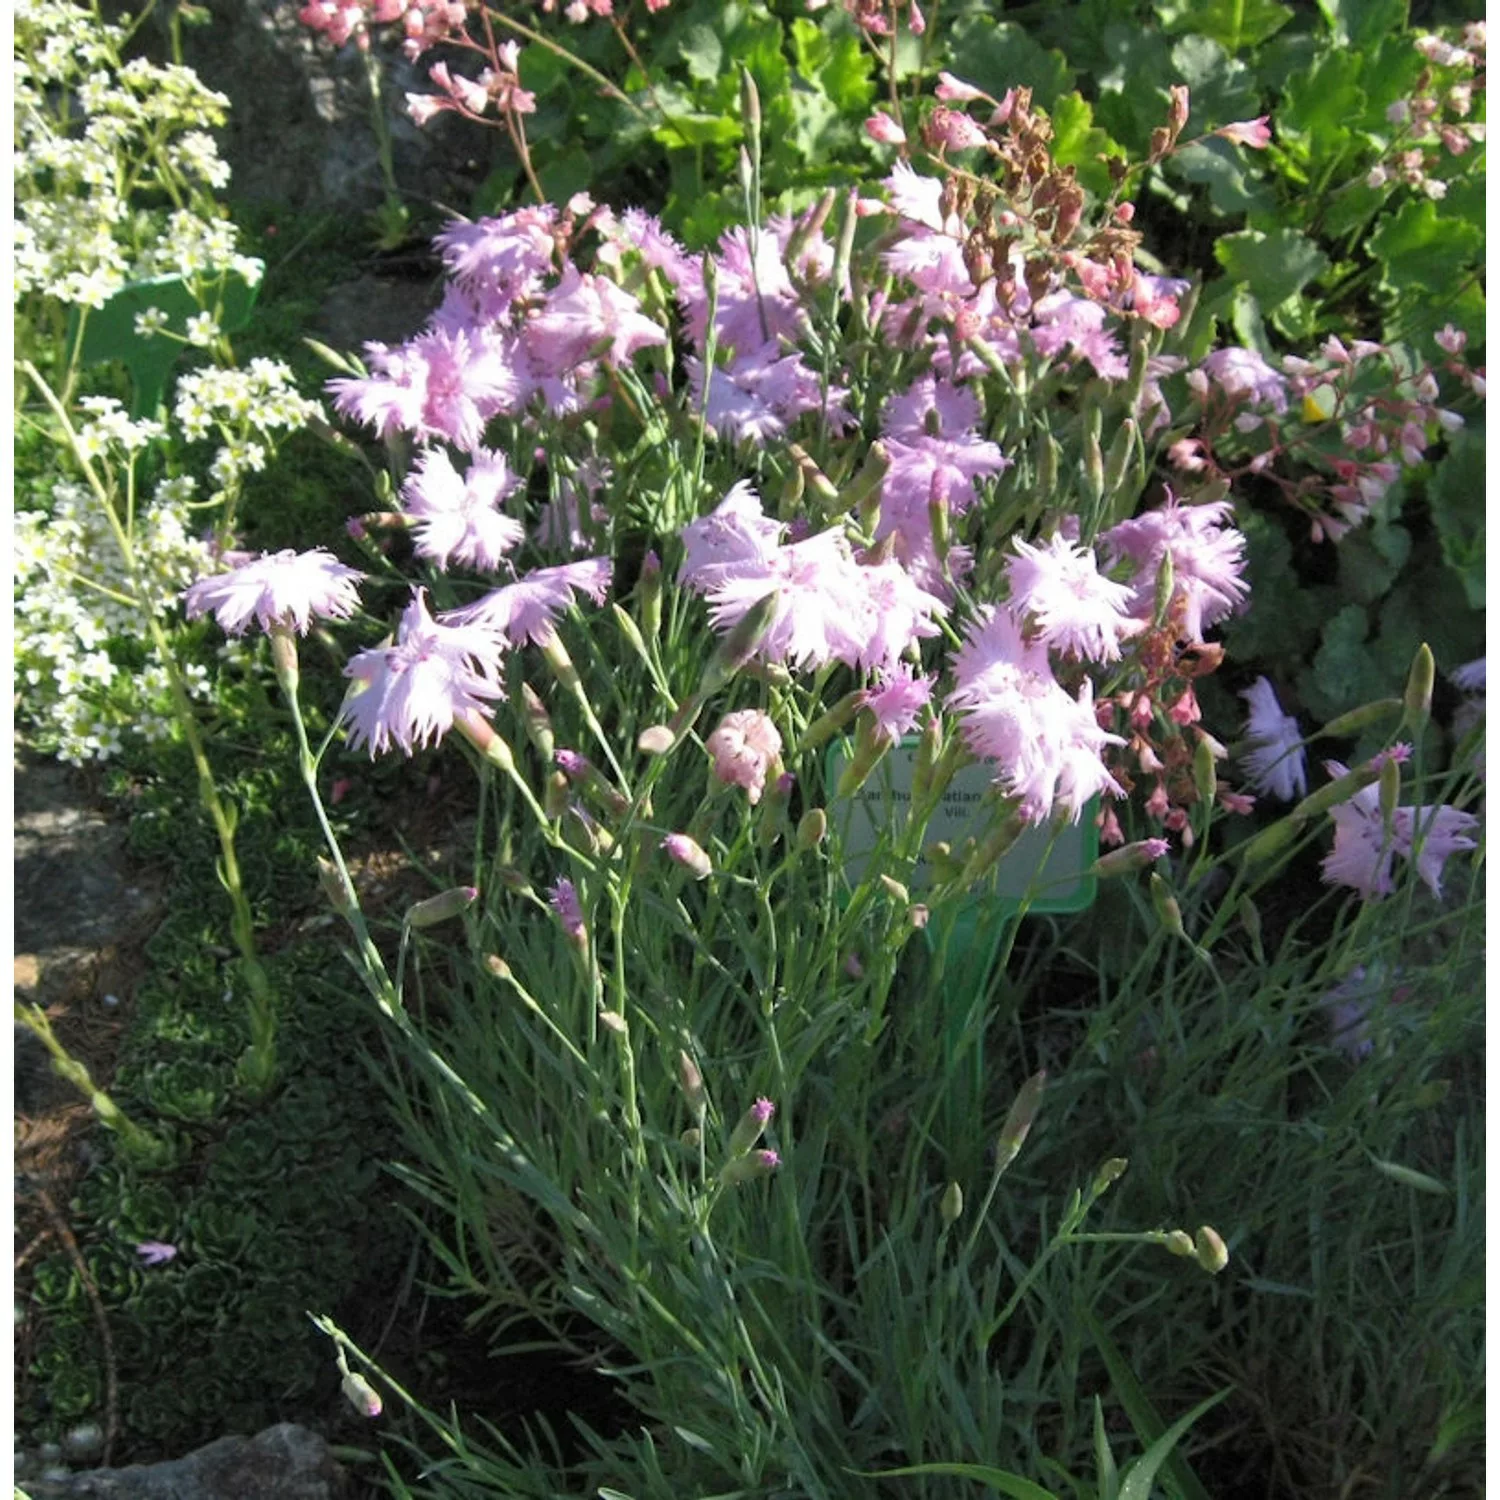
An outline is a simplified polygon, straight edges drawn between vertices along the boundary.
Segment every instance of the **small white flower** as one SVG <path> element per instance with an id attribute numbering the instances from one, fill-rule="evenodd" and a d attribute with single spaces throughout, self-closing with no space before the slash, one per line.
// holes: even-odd
<path id="1" fill-rule="evenodd" d="M 1249 782 L 1257 792 L 1268 794 L 1288 803 L 1297 800 L 1306 793 L 1306 755 L 1295 718 L 1284 713 L 1269 680 L 1263 676 L 1239 695 L 1247 700 L 1250 712 L 1245 734 L 1253 747 L 1240 758 Z"/>

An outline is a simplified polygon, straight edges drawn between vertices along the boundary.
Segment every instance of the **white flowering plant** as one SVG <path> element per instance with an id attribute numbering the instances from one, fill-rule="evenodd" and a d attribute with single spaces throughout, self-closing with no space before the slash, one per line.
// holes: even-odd
<path id="1" fill-rule="evenodd" d="M 532 1317 L 560 1350 L 620 1367 L 618 1382 L 653 1436 L 597 1439 L 587 1487 L 643 1494 L 876 1493 L 884 1471 L 933 1478 L 960 1461 L 1010 1492 L 1045 1495 L 1032 1474 L 1072 1486 L 1082 1433 L 1041 1423 L 1042 1333 L 1070 1297 L 1063 1253 L 1104 1241 L 1158 1248 L 1223 1274 L 1248 1226 L 1089 1229 L 1126 1163 L 1092 1160 L 1064 1210 L 1038 1235 L 999 1190 L 1039 1118 L 1052 1050 L 992 1053 L 1019 1014 L 1008 971 L 1062 951 L 1026 920 L 1060 880 L 1049 860 L 1087 820 L 1107 850 L 1071 877 L 1125 890 L 1129 982 L 1185 965 L 1218 1000 L 1265 959 L 1258 899 L 1332 829 L 1325 872 L 1340 925 L 1329 961 L 1359 951 L 1386 900 L 1438 899 L 1478 844 L 1473 773 L 1432 774 L 1426 742 L 1436 665 L 1423 646 L 1404 690 L 1308 735 L 1379 746 L 1310 792 L 1296 720 L 1258 683 L 1238 757 L 1232 720 L 1211 723 L 1198 693 L 1226 659 L 1215 630 L 1253 605 L 1229 462 L 1207 461 L 1226 405 L 1264 421 L 1282 458 L 1291 434 L 1372 414 L 1312 403 L 1341 351 L 1275 365 L 1195 319 L 1193 283 L 1142 269 L 1126 162 L 1099 195 L 1050 158 L 1051 120 L 1020 87 L 998 99 L 948 74 L 911 139 L 889 118 L 877 128 L 901 154 L 878 184 L 826 194 L 798 215 L 763 215 L 758 183 L 759 98 L 745 75 L 744 221 L 695 257 L 648 215 L 575 198 L 448 225 L 436 241 L 448 273 L 441 306 L 413 339 L 340 357 L 333 404 L 382 443 L 387 464 L 372 507 L 351 522 L 368 577 L 320 550 L 236 560 L 186 591 L 187 612 L 264 633 L 299 741 L 298 767 L 328 840 L 327 889 L 375 1002 L 400 1038 L 406 1113 L 424 1190 L 455 1220 L 444 1263 L 502 1317 Z M 325 808 L 321 782 L 342 727 L 351 751 L 419 755 L 451 737 L 475 772 L 477 805 L 471 877 L 413 905 L 390 934 L 370 922 Z M 354 614 L 357 589 L 390 628 L 347 660 L 345 699 L 316 747 L 304 721 L 299 636 Z M 1361 501 L 1324 488 L 1295 494 L 1328 545 Z M 1190 109 L 1182 86 L 1166 97 L 1156 157 L 1177 150 Z M 534 1480 L 505 1452 L 464 1463 L 513 1493 Z M 848 816 L 861 798 L 878 809 L 874 845 L 854 860 Z M 1251 786 L 1299 800 L 1256 830 Z M 989 942 L 965 942 L 957 918 L 977 890 Z M 519 1197 L 536 1215 L 503 1244 L 494 1229 Z M 1265 120 L 1215 131 L 1263 147 Z M 881 780 L 909 752 L 909 783 Z"/>

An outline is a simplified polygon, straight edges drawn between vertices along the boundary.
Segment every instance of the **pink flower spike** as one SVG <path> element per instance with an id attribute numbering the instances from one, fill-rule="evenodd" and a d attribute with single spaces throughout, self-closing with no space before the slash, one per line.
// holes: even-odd
<path id="1" fill-rule="evenodd" d="M 492 712 L 486 701 L 504 696 L 498 681 L 503 641 L 494 630 L 478 625 L 451 625 L 433 621 L 427 609 L 424 590 L 417 589 L 401 620 L 395 645 L 360 652 L 348 663 L 344 673 L 358 685 L 343 703 L 339 716 L 349 727 L 349 745 L 368 744 L 371 758 L 395 743 L 410 756 L 416 747 L 440 740 L 457 719 L 473 714 L 488 718 Z"/>
<path id="2" fill-rule="evenodd" d="M 290 549 L 264 554 L 227 572 L 199 580 L 182 593 L 188 619 L 194 619 L 211 610 L 227 634 L 242 635 L 252 617 L 268 632 L 276 624 L 293 627 L 304 635 L 314 618 L 347 619 L 359 603 L 355 583 L 366 575 L 341 564 L 322 547 L 300 554 Z"/>
<path id="3" fill-rule="evenodd" d="M 178 1255 L 178 1247 L 170 1243 L 149 1240 L 135 1244 L 135 1250 L 145 1267 L 154 1267 L 170 1263 Z"/>
<path id="4" fill-rule="evenodd" d="M 1231 142 L 1255 149 L 1263 149 L 1269 146 L 1272 138 L 1267 116 L 1262 116 L 1252 120 L 1234 122 L 1221 127 L 1212 133 Z"/>

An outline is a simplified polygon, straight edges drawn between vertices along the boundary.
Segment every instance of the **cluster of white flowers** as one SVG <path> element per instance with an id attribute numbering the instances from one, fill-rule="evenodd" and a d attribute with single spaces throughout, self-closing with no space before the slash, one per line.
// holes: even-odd
<path id="1" fill-rule="evenodd" d="M 228 169 L 203 125 L 222 125 L 229 102 L 185 68 L 120 58 L 127 33 L 68 0 L 15 0 L 14 294 L 17 300 L 36 292 L 69 304 L 99 308 L 127 282 L 161 276 L 215 279 L 233 270 L 253 285 L 262 272 L 261 262 L 237 253 L 235 226 L 222 218 L 211 194 L 228 181 Z M 183 206 L 164 220 L 134 208 L 130 193 L 161 188 Z"/>
<path id="2" fill-rule="evenodd" d="M 183 374 L 177 382 L 174 418 L 187 439 L 197 440 L 217 432 L 223 441 L 209 471 L 216 488 L 210 499 L 221 500 L 233 491 L 245 473 L 260 471 L 275 448 L 274 434 L 298 430 L 313 420 L 324 420 L 321 405 L 298 394 L 290 368 L 278 361 L 256 357 L 243 369 L 208 367 Z"/>
<path id="3" fill-rule="evenodd" d="M 73 765 L 118 755 L 126 735 L 137 734 L 150 743 L 172 737 L 175 730 L 166 667 L 148 645 L 142 664 L 135 644 L 129 670 L 122 669 L 120 646 L 141 641 L 140 610 L 131 600 L 133 583 L 100 505 L 83 486 L 61 481 L 52 487 L 50 509 L 20 510 L 15 517 L 13 548 L 17 714 L 35 727 L 39 742 Z M 136 582 L 150 610 L 161 615 L 175 606 L 182 589 L 212 566 L 210 548 L 189 531 L 190 477 L 163 480 L 135 523 Z M 200 664 L 183 668 L 190 693 L 202 699 L 211 696 L 209 673 Z M 221 656 L 244 657 L 247 647 L 231 639 Z"/>

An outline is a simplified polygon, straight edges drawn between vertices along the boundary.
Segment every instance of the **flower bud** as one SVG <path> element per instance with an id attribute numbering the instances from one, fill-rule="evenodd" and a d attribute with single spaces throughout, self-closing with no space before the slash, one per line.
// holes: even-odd
<path id="1" fill-rule="evenodd" d="M 624 1016 L 613 1010 L 600 1010 L 599 1015 L 599 1022 L 612 1032 L 618 1035 L 626 1035 L 628 1031 L 628 1024 Z"/>
<path id="2" fill-rule="evenodd" d="M 1213 753 L 1214 743 L 1209 736 L 1200 736 L 1194 751 L 1193 766 L 1194 787 L 1200 801 L 1206 805 L 1212 805 L 1217 783 L 1215 758 Z"/>
<path id="3" fill-rule="evenodd" d="M 720 1173 L 721 1181 L 728 1186 L 768 1176 L 781 1165 L 778 1152 L 770 1149 L 758 1149 L 746 1155 L 734 1158 L 725 1163 Z"/>
<path id="4" fill-rule="evenodd" d="M 1265 828 L 1241 846 L 1239 852 L 1247 866 L 1265 862 L 1283 850 L 1300 833 L 1300 824 L 1288 815 Z"/>
<path id="5" fill-rule="evenodd" d="M 1121 487 L 1129 461 L 1133 453 L 1136 440 L 1136 424 L 1133 418 L 1126 417 L 1111 444 L 1106 456 L 1103 479 L 1103 494 L 1114 495 Z"/>
<path id="6" fill-rule="evenodd" d="M 1151 899 L 1161 925 L 1174 936 L 1186 939 L 1179 903 L 1172 895 L 1167 884 L 1159 874 L 1153 873 L 1150 882 Z"/>
<path id="7" fill-rule="evenodd" d="M 1237 905 L 1237 913 L 1242 926 L 1254 944 L 1259 945 L 1262 937 L 1262 925 L 1258 909 L 1252 899 L 1247 895 L 1241 897 Z"/>
<path id="8" fill-rule="evenodd" d="M 1128 1158 L 1116 1157 L 1105 1161 L 1097 1171 L 1090 1190 L 1090 1197 L 1096 1199 L 1109 1189 L 1124 1173 L 1128 1166 Z"/>
<path id="9" fill-rule="evenodd" d="M 811 724 L 799 742 L 798 749 L 799 754 L 818 748 L 834 735 L 844 729 L 860 708 L 866 695 L 865 690 L 857 689 L 847 694 Z"/>
<path id="10" fill-rule="evenodd" d="M 879 877 L 879 882 L 888 895 L 899 904 L 904 907 L 910 905 L 910 893 L 907 887 L 892 877 L 882 873 Z"/>
<path id="11" fill-rule="evenodd" d="M 1155 583 L 1153 611 L 1153 625 L 1159 628 L 1165 623 L 1175 591 L 1174 567 L 1171 550 L 1167 548 L 1163 552 L 1158 568 Z"/>
<path id="12" fill-rule="evenodd" d="M 363 1417 L 374 1418 L 382 1414 L 383 1405 L 380 1396 L 362 1376 L 353 1372 L 346 1372 L 341 1383 L 342 1392 L 353 1408 Z"/>
<path id="13" fill-rule="evenodd" d="M 712 871 L 712 863 L 706 851 L 690 836 L 678 833 L 665 835 L 661 843 L 662 848 L 672 860 L 686 869 L 698 880 L 706 878 Z"/>
<path id="14" fill-rule="evenodd" d="M 632 616 L 616 601 L 612 606 L 612 614 L 621 633 L 640 659 L 649 666 L 650 659 L 645 640 L 640 628 Z"/>
<path id="15" fill-rule="evenodd" d="M 692 1057 L 684 1050 L 679 1050 L 678 1067 L 679 1082 L 689 1108 L 696 1114 L 701 1114 L 706 1105 L 706 1093 L 701 1072 Z"/>
<path id="16" fill-rule="evenodd" d="M 775 1105 L 766 1097 L 758 1097 L 737 1123 L 728 1142 L 727 1153 L 730 1157 L 742 1156 L 756 1143 L 775 1113 Z"/>
<path id="17" fill-rule="evenodd" d="M 1083 470 L 1086 490 L 1092 503 L 1098 506 L 1105 493 L 1104 461 L 1098 436 L 1093 432 L 1086 432 L 1083 445 Z"/>
<path id="18" fill-rule="evenodd" d="M 702 1141 L 702 1131 L 697 1127 L 690 1127 L 682 1132 L 679 1139 L 684 1147 L 693 1150 L 698 1149 Z"/>
<path id="19" fill-rule="evenodd" d="M 1380 769 L 1366 764 L 1352 770 L 1314 792 L 1297 804 L 1288 815 L 1290 819 L 1300 823 L 1308 821 L 1347 801 L 1378 779 Z"/>
<path id="20" fill-rule="evenodd" d="M 699 691 L 705 697 L 717 691 L 751 656 L 773 623 L 780 601 L 779 591 L 773 590 L 748 610 L 722 640 L 711 659 Z"/>
<path id="21" fill-rule="evenodd" d="M 483 962 L 488 973 L 501 980 L 510 980 L 513 976 L 513 972 L 507 962 L 498 954 L 491 953 L 484 956 Z"/>
<path id="22" fill-rule="evenodd" d="M 755 81 L 749 69 L 742 64 L 740 70 L 740 97 L 741 109 L 747 135 L 753 137 L 759 134 L 762 121 L 760 99 Z"/>
<path id="23" fill-rule="evenodd" d="M 1168 840 L 1160 838 L 1149 838 L 1119 847 L 1097 858 L 1086 873 L 1100 877 L 1108 877 L 1132 873 L 1147 867 L 1166 854 L 1170 848 Z"/>
<path id="24" fill-rule="evenodd" d="M 544 787 L 543 804 L 546 815 L 551 819 L 560 819 L 567 810 L 569 800 L 569 783 L 566 774 L 560 769 L 549 774 Z"/>
<path id="25" fill-rule="evenodd" d="M 856 511 L 864 519 L 864 510 L 870 501 L 878 501 L 885 477 L 891 465 L 891 454 L 883 441 L 877 440 L 871 446 L 860 469 L 846 485 L 838 498 L 837 513 Z"/>
<path id="26" fill-rule="evenodd" d="M 1403 707 L 1402 699 L 1392 697 L 1372 701 L 1336 717 L 1323 726 L 1316 737 L 1330 737 L 1339 738 L 1352 737 L 1400 713 Z"/>
<path id="27" fill-rule="evenodd" d="M 407 909 L 404 920 L 407 925 L 413 928 L 422 928 L 438 924 L 462 913 L 478 898 L 478 888 L 471 886 L 461 886 L 444 891 L 416 903 Z"/>
<path id="28" fill-rule="evenodd" d="M 1229 1260 L 1229 1252 L 1224 1242 L 1217 1232 L 1208 1226 L 1200 1226 L 1196 1233 L 1195 1240 L 1196 1258 L 1203 1269 L 1211 1274 L 1217 1274 L 1225 1269 Z"/>
<path id="29" fill-rule="evenodd" d="M 827 814 L 822 808 L 813 808 L 804 814 L 799 823 L 796 834 L 796 846 L 799 851 L 808 852 L 822 843 L 827 833 Z"/>
<path id="30" fill-rule="evenodd" d="M 661 622 L 663 586 L 660 559 L 654 550 L 648 550 L 643 560 L 637 588 L 643 634 L 653 639 L 659 636 Z"/>
<path id="31" fill-rule="evenodd" d="M 1400 762 L 1394 757 L 1386 757 L 1382 762 L 1379 772 L 1379 805 L 1384 825 L 1389 829 L 1400 800 L 1401 780 Z"/>
<path id="32" fill-rule="evenodd" d="M 676 742 L 676 736 L 670 726 L 657 724 L 649 727 L 639 733 L 636 746 L 643 754 L 660 755 L 667 753 Z"/>
<path id="33" fill-rule="evenodd" d="M 1419 734 L 1430 716 L 1431 703 L 1435 674 L 1434 656 L 1430 648 L 1425 642 L 1418 647 L 1409 673 L 1403 698 L 1404 715 L 1403 726 Z"/>
<path id="34" fill-rule="evenodd" d="M 1046 1071 L 1042 1070 L 1025 1080 L 1001 1128 L 996 1147 L 996 1175 L 1006 1170 L 1019 1154 L 1039 1111 L 1047 1076 Z"/>
<path id="35" fill-rule="evenodd" d="M 951 1181 L 942 1196 L 939 1209 L 941 1220 L 944 1226 L 949 1226 L 958 1220 L 962 1213 L 964 1204 L 962 1189 L 958 1181 Z"/>
<path id="36" fill-rule="evenodd" d="M 1176 1229 L 1167 1234 L 1164 1247 L 1173 1255 L 1183 1258 L 1196 1258 L 1196 1249 L 1193 1239 L 1184 1230 Z"/>
<path id="37" fill-rule="evenodd" d="M 530 684 L 522 682 L 521 689 L 523 704 L 522 713 L 525 730 L 529 739 L 544 763 L 551 764 L 555 746 L 550 717 L 542 700 Z"/>
<path id="38" fill-rule="evenodd" d="M 347 915 L 351 909 L 346 888 L 335 865 L 319 856 L 317 860 L 318 878 L 320 887 L 335 912 L 341 915 Z"/>

